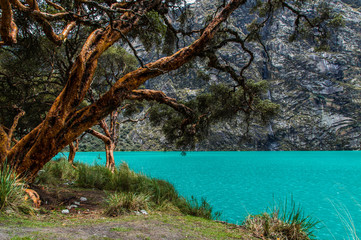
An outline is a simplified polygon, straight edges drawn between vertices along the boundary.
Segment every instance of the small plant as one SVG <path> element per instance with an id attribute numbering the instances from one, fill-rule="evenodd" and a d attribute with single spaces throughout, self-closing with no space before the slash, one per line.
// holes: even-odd
<path id="1" fill-rule="evenodd" d="M 149 205 L 149 196 L 148 196 L 144 194 L 138 194 L 127 192 L 129 193 L 118 192 L 108 195 L 108 196 L 106 201 L 107 205 L 105 212 L 106 215 L 111 216 L 117 216 L 129 213 L 133 211 L 147 210 Z"/>
<path id="2" fill-rule="evenodd" d="M 271 214 L 265 213 L 258 215 L 251 215 L 247 217 L 244 223 L 244 226 L 258 236 L 263 236 L 272 239 L 278 239 L 306 240 L 315 239 L 314 230 L 319 222 L 313 219 L 312 217 L 304 215 L 302 210 L 300 206 L 296 206 L 295 202 L 292 199 L 289 205 L 286 199 L 283 205 L 283 208 L 275 207 L 274 208 Z"/>

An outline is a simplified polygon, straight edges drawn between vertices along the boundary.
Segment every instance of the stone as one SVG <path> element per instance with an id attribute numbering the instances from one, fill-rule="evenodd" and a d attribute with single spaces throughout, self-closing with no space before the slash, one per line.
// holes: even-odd
<path id="1" fill-rule="evenodd" d="M 69 214 L 71 212 L 67 209 L 65 209 L 60 212 L 63 214 Z"/>
<path id="2" fill-rule="evenodd" d="M 140 210 L 140 212 L 144 215 L 148 215 L 148 214 L 146 210 Z"/>
<path id="3" fill-rule="evenodd" d="M 87 198 L 83 197 L 82 198 L 81 196 L 80 201 L 83 202 L 87 201 Z"/>
<path id="4" fill-rule="evenodd" d="M 78 208 L 78 206 L 76 205 L 71 205 L 67 207 L 68 210 L 69 208 L 69 210 L 73 208 Z"/>
<path id="5" fill-rule="evenodd" d="M 15 211 L 11 209 L 7 209 L 5 212 L 6 214 L 10 214 L 15 213 Z"/>

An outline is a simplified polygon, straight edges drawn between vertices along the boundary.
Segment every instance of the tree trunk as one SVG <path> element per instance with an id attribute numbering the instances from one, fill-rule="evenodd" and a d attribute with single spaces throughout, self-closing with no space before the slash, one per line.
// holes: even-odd
<path id="1" fill-rule="evenodd" d="M 74 146 L 74 142 L 71 142 L 69 145 L 69 153 L 68 160 L 69 164 L 71 164 L 74 168 L 73 162 L 74 164 L 74 160 L 77 150 L 78 152 L 79 146 L 79 139 L 76 139 L 76 143 Z"/>
<path id="2" fill-rule="evenodd" d="M 113 111 L 110 115 L 109 118 L 110 124 L 110 128 L 107 123 L 105 119 L 104 119 L 99 122 L 99 126 L 103 129 L 104 133 L 105 134 L 103 134 L 92 129 L 89 129 L 88 132 L 92 134 L 94 136 L 100 139 L 104 142 L 105 146 L 106 158 L 106 167 L 112 171 L 113 172 L 115 168 L 114 151 L 118 134 L 116 130 L 117 128 L 116 129 L 117 124 L 116 124 L 118 113 L 117 111 Z"/>
<path id="3" fill-rule="evenodd" d="M 114 172 L 115 167 L 114 152 L 115 146 L 114 142 L 110 142 L 110 144 L 105 144 L 106 156 L 106 167 L 113 172 Z"/>
<path id="4" fill-rule="evenodd" d="M 104 142 L 105 146 L 106 158 L 106 167 L 112 171 L 114 171 L 115 166 L 114 155 L 113 153 L 115 148 L 115 144 L 113 140 L 109 137 L 99 132 L 92 129 L 89 129 L 88 132 L 94 136 L 100 139 Z M 103 121 L 105 122 L 104 119 Z"/>

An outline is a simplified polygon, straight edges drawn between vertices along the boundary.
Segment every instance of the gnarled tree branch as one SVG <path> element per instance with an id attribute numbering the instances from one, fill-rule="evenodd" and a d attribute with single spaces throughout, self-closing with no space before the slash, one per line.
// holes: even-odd
<path id="1" fill-rule="evenodd" d="M 23 116 L 24 116 L 25 113 L 26 112 L 21 109 L 19 109 L 19 113 L 14 117 L 13 123 L 10 129 L 9 128 L 8 137 L 8 149 L 10 149 L 11 143 L 13 136 L 15 130 L 18 124 L 19 119 Z"/>
<path id="2" fill-rule="evenodd" d="M 0 36 L 1 34 L 2 41 L 0 45 L 11 45 L 16 43 L 17 42 L 16 38 L 18 30 L 18 29 L 13 19 L 13 12 L 9 0 L 1 0 L 0 3 L 1 11 L 2 9 L 1 17 Z"/>
<path id="3" fill-rule="evenodd" d="M 188 107 L 176 101 L 176 99 L 168 97 L 168 96 L 161 91 L 159 91 L 143 89 L 144 90 L 133 90 L 127 97 L 127 99 L 132 100 L 140 100 L 155 101 L 159 103 L 167 105 L 171 107 L 177 111 L 185 115 L 185 116 L 193 118 L 194 116 L 194 111 Z"/>

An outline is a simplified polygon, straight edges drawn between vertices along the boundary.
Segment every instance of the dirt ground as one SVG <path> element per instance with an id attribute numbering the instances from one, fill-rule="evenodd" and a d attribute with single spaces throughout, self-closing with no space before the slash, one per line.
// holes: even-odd
<path id="1" fill-rule="evenodd" d="M 39 193 L 42 202 L 41 209 L 36 216 L 21 217 L 10 214 L 0 217 L 0 240 L 5 240 L 60 239 L 150 239 L 158 240 L 159 239 L 256 239 L 240 227 L 233 225 L 216 222 L 188 216 L 184 216 L 174 213 L 163 213 L 150 211 L 148 215 L 136 214 L 114 218 L 110 218 L 103 215 L 104 201 L 106 195 L 105 191 L 83 189 L 63 188 L 55 188 L 36 186 L 31 187 Z M 78 208 L 71 208 L 68 214 L 60 213 L 69 206 L 74 204 L 78 204 Z M 80 201 L 81 198 L 86 198 L 86 201 Z"/>
<path id="2" fill-rule="evenodd" d="M 117 223 L 107 223 L 81 226 L 43 227 L 39 228 L 35 227 L 21 227 L 17 226 L 11 227 L 4 227 L 0 226 L 0 239 L 207 239 L 207 238 L 194 235 L 193 236 L 189 236 L 181 230 L 169 224 L 153 219 L 138 218 L 139 220 Z"/>

